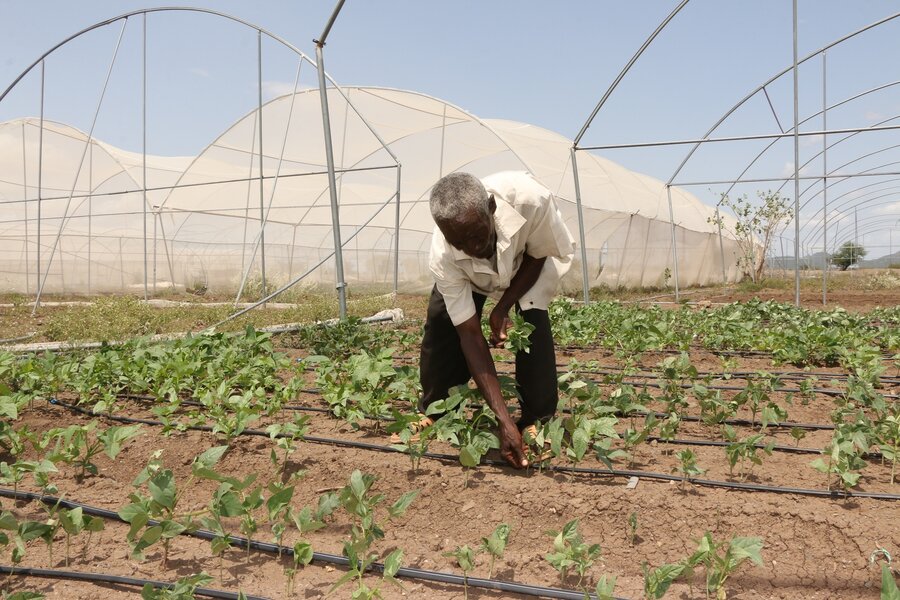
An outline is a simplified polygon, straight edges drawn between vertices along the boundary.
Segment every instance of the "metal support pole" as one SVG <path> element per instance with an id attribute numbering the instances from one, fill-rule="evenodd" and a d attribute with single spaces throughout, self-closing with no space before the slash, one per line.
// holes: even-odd
<path id="1" fill-rule="evenodd" d="M 167 238 L 164 227 L 162 213 L 159 216 L 159 225 L 161 234 L 170 274 L 170 281 L 172 290 L 175 291 L 175 281 L 173 264 L 168 245 Z"/>
<path id="2" fill-rule="evenodd" d="M 144 296 L 145 302 L 148 298 L 148 258 L 147 217 L 147 101 L 147 14 L 143 13 L 143 20 L 142 77 L 142 152 L 143 222 L 143 254 Z"/>
<path id="3" fill-rule="evenodd" d="M 793 106 L 794 169 L 794 190 L 795 200 L 794 213 L 795 239 L 794 243 L 795 251 L 795 305 L 799 307 L 801 303 L 800 298 L 800 216 L 799 153 L 799 90 L 798 67 L 798 0 L 793 0 Z"/>
<path id="4" fill-rule="evenodd" d="M 316 57 L 320 98 L 322 107 L 322 116 L 331 205 L 336 273 L 336 288 L 338 292 L 340 320 L 345 320 L 347 316 L 346 297 L 346 284 L 344 280 L 343 261 L 338 203 L 329 110 L 328 104 L 323 53 L 323 49 L 328 34 L 345 1 L 339 0 L 319 40 L 314 40 L 316 47 Z"/>
<path id="5" fill-rule="evenodd" d="M 671 186 L 667 184 L 666 186 L 668 201 L 671 225 L 672 243 L 674 271 L 675 295 L 675 301 L 679 303 L 680 299 L 679 269 L 677 247 L 676 228 L 675 224 L 673 204 L 671 194 Z"/>
<path id="6" fill-rule="evenodd" d="M 575 188 L 576 205 L 579 229 L 579 240 L 581 248 L 583 291 L 583 299 L 585 304 L 590 303 L 587 263 L 587 256 L 585 234 L 583 212 L 580 187 L 577 164 L 576 149 L 574 145 L 570 150 Z"/>
<path id="7" fill-rule="evenodd" d="M 266 273 L 265 248 L 265 227 L 263 161 L 264 157 L 263 150 L 263 114 L 262 91 L 262 32 L 258 29 L 258 101 L 259 123 L 259 191 L 260 213 L 260 246 L 262 289 L 262 297 L 267 296 Z"/>
<path id="8" fill-rule="evenodd" d="M 717 204 L 715 209 L 716 215 L 716 220 L 718 231 L 718 235 L 723 281 L 723 293 L 727 288 L 727 275 L 726 270 L 724 248 L 722 230 L 722 226 L 721 215 L 719 209 L 719 205 Z"/>
<path id="9" fill-rule="evenodd" d="M 43 136 L 45 91 L 45 63 L 42 59 L 41 64 L 40 105 L 39 134 L 38 153 L 38 163 L 37 232 L 36 255 L 36 282 L 34 311 L 40 306 L 40 292 L 41 254 L 42 196 Z"/>
<path id="10" fill-rule="evenodd" d="M 92 182 L 93 166 L 92 162 L 93 150 L 93 144 L 89 147 L 88 170 L 88 181 L 89 181 L 87 202 L 88 206 L 88 279 L 87 281 L 88 295 L 91 295 L 92 281 L 92 225 L 93 215 L 92 208 L 93 186 Z"/>
<path id="11" fill-rule="evenodd" d="M 24 204 L 25 220 L 25 272 L 26 294 L 30 287 L 30 278 L 29 233 L 30 225 L 28 216 L 29 206 L 28 200 L 27 169 L 26 134 L 25 124 L 23 121 L 22 126 L 22 152 L 23 174 L 23 198 L 26 200 Z"/>
<path id="12" fill-rule="evenodd" d="M 153 234 L 153 292 L 155 297 L 157 290 L 157 242 L 158 238 L 157 233 L 157 223 L 160 217 L 158 211 L 154 209 Z"/>
<path id="13" fill-rule="evenodd" d="M 823 271 L 822 298 L 822 304 L 827 306 L 827 290 L 829 263 L 829 258 L 827 245 L 828 215 L 827 193 L 828 189 L 827 176 L 828 172 L 827 165 L 827 134 L 823 134 L 823 146 L 822 150 L 823 164 L 823 188 L 822 192 L 823 198 Z M 822 96 L 823 108 L 822 112 L 823 126 L 823 131 L 827 131 L 827 81 L 826 52 L 822 52 Z"/>
<path id="14" fill-rule="evenodd" d="M 88 141 L 81 154 L 80 160 L 64 211 L 47 266 L 38 289 L 38 294 L 32 314 L 34 314 L 39 305 L 40 297 L 47 279 L 52 262 L 68 219 L 68 211 L 75 193 L 78 179 L 93 135 L 93 131 L 95 127 L 112 72 L 124 34 L 127 23 L 127 17 L 123 23 L 108 70 L 88 135 Z"/>
<path id="15" fill-rule="evenodd" d="M 401 168 L 398 162 L 397 171 L 396 205 L 395 218 L 394 251 L 394 270 L 393 291 L 395 306 L 397 300 L 399 285 L 399 241 L 401 213 Z"/>

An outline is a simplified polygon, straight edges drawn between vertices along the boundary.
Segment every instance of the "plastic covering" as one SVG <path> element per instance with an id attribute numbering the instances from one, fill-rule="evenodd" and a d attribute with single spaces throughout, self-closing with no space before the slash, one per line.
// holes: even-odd
<path id="1" fill-rule="evenodd" d="M 80 293 L 127 290 L 159 289 L 170 285 L 236 291 L 245 272 L 251 285 L 259 281 L 264 253 L 267 281 L 280 285 L 302 274 L 332 253 L 331 213 L 318 89 L 279 97 L 263 105 L 263 177 L 260 185 L 258 111 L 251 111 L 225 131 L 196 157 L 146 157 L 146 193 L 143 188 L 145 157 L 115 148 L 66 125 L 45 121 L 41 143 L 39 120 L 32 118 L 0 123 L 0 289 L 32 294 L 38 287 L 38 240 L 40 236 L 40 277 L 50 264 L 44 292 Z M 433 224 L 427 203 L 430 186 L 444 174 L 464 170 L 480 176 L 507 169 L 529 171 L 556 194 L 560 208 L 575 238 L 579 237 L 569 139 L 539 127 L 505 120 L 482 120 L 446 102 L 414 92 L 388 89 L 347 87 L 328 90 L 343 240 L 357 233 L 344 247 L 345 276 L 349 284 L 389 290 L 393 284 L 399 160 L 399 291 L 425 291 L 432 284 L 426 261 Z M 582 198 L 590 284 L 614 287 L 660 287 L 674 282 L 672 235 L 666 189 L 660 181 L 638 174 L 593 154 L 580 151 L 577 158 Z M 726 237 L 720 242 L 717 229 L 709 220 L 714 210 L 681 189 L 672 188 L 680 285 L 685 286 L 721 282 L 723 270 L 730 281 L 739 275 L 735 242 Z M 326 260 L 305 281 L 334 284 L 334 260 Z M 580 252 L 565 284 L 572 289 L 581 289 Z M 257 242 L 265 218 L 264 248 Z"/>

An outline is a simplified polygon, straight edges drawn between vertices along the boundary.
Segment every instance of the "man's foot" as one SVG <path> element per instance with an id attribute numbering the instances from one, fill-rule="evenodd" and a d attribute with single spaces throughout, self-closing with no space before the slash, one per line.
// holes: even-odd
<path id="1" fill-rule="evenodd" d="M 408 429 L 412 431 L 412 435 L 409 438 L 408 442 L 417 442 L 420 438 L 419 433 L 426 428 L 433 425 L 434 421 L 430 418 L 424 415 L 418 415 L 420 416 L 419 420 L 409 423 Z M 399 433 L 393 433 L 390 439 L 391 443 L 402 443 Z"/>
<path id="2" fill-rule="evenodd" d="M 549 440 L 544 440 L 543 448 L 538 455 L 534 448 L 537 444 L 538 432 L 537 426 L 533 424 L 525 427 L 522 431 L 522 436 L 529 451 L 534 452 L 533 462 L 544 462 L 552 458 L 553 454 Z"/>

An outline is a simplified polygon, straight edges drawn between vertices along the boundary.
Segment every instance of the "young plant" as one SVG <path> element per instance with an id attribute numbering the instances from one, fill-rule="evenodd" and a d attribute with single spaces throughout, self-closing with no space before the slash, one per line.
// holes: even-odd
<path id="1" fill-rule="evenodd" d="M 509 318 L 512 326 L 507 329 L 507 339 L 504 345 L 506 349 L 514 353 L 523 352 L 527 353 L 530 352 L 530 337 L 535 328 L 534 324 L 526 322 L 518 310 L 510 312 Z"/>
<path id="2" fill-rule="evenodd" d="M 157 452 L 145 469 L 142 470 L 132 484 L 136 489 L 146 484 L 149 495 L 142 495 L 136 492 L 129 495 L 131 502 L 117 513 L 123 520 L 131 525 L 126 538 L 131 548 L 132 557 L 137 560 L 144 560 L 144 551 L 158 541 L 162 539 L 163 549 L 163 567 L 167 564 L 168 555 L 171 539 L 187 530 L 195 528 L 196 524 L 194 513 L 179 513 L 178 506 L 184 492 L 192 487 L 194 480 L 201 477 L 214 478 L 209 476 L 216 473 L 211 469 L 220 459 L 228 446 L 217 446 L 205 451 L 193 460 L 191 476 L 179 491 L 171 469 L 163 469 Z M 150 520 L 158 521 L 156 525 L 149 525 Z"/>
<path id="3" fill-rule="evenodd" d="M 355 470 L 351 475 L 349 484 L 342 489 L 339 496 L 341 505 L 350 516 L 352 521 L 350 537 L 343 545 L 343 552 L 349 561 L 349 571 L 331 587 L 330 593 L 355 578 L 357 582 L 357 588 L 352 594 L 353 599 L 368 600 L 381 596 L 379 588 L 370 589 L 365 583 L 364 575 L 368 568 L 379 556 L 371 550 L 375 541 L 384 537 L 383 527 L 386 522 L 401 517 L 418 494 L 417 490 L 405 493 L 393 504 L 389 507 L 387 519 L 380 522 L 377 518 L 377 508 L 386 499 L 382 494 L 372 495 L 370 489 L 375 480 L 374 476 L 362 474 L 359 470 Z M 384 561 L 383 579 L 400 586 L 394 577 L 401 566 L 403 550 L 397 549 L 388 555 Z"/>
<path id="4" fill-rule="evenodd" d="M 722 600 L 726 598 L 725 584 L 727 580 L 739 567 L 745 560 L 749 560 L 757 566 L 762 565 L 761 551 L 763 543 L 761 538 L 751 537 L 734 537 L 727 542 L 715 542 L 710 532 L 706 532 L 699 542 L 698 549 L 687 561 L 687 565 L 691 568 L 701 565 L 705 566 L 707 598 L 710 592 L 714 592 L 717 600 Z"/>
<path id="5" fill-rule="evenodd" d="M 95 420 L 86 425 L 74 425 L 64 428 L 56 428 L 49 431 L 46 435 L 46 441 L 55 440 L 54 449 L 46 455 L 49 460 L 73 465 L 80 468 L 77 478 L 82 479 L 88 474 L 95 475 L 99 472 L 93 461 L 94 457 L 102 452 L 114 460 L 121 450 L 123 443 L 139 434 L 141 425 L 115 426 L 111 427 L 101 433 L 94 434 L 97 424 Z"/>
<path id="6" fill-rule="evenodd" d="M 150 583 L 145 584 L 141 592 L 141 596 L 142 600 L 191 600 L 195 598 L 195 591 L 200 587 L 209 584 L 214 580 L 204 572 L 201 573 L 181 578 L 175 584 L 170 587 L 164 587 L 156 588 Z"/>
<path id="7" fill-rule="evenodd" d="M 582 536 L 578 531 L 579 520 L 575 519 L 565 524 L 562 530 L 558 531 L 553 530 L 545 532 L 553 538 L 553 552 L 545 555 L 545 559 L 560 573 L 561 581 L 565 583 L 570 569 L 574 568 L 580 577 L 576 585 L 580 587 L 585 574 L 594 562 L 600 555 L 601 549 L 599 544 L 585 544 Z"/>
<path id="8" fill-rule="evenodd" d="M 499 524 L 488 537 L 484 537 L 481 541 L 480 550 L 490 555 L 489 578 L 493 578 L 493 572 L 495 559 L 502 558 L 504 552 L 507 545 L 510 532 L 510 527 L 506 524 Z"/>
<path id="9" fill-rule="evenodd" d="M 680 473 L 682 477 L 681 487 L 684 489 L 686 483 L 694 477 L 705 473 L 705 469 L 700 468 L 697 464 L 696 460 L 696 456 L 692 450 L 686 449 L 675 454 L 680 463 L 671 471 Z"/>
<path id="10" fill-rule="evenodd" d="M 723 429 L 724 436 L 728 444 L 725 448 L 726 455 L 729 463 L 729 473 L 733 476 L 733 468 L 740 462 L 740 478 L 743 482 L 752 470 L 752 465 L 762 465 L 762 459 L 758 454 L 758 450 L 763 450 L 767 455 L 771 455 L 775 443 L 770 441 L 766 446 L 760 448 L 759 444 L 764 438 L 764 434 L 755 434 L 739 440 L 733 427 L 725 425 Z M 751 467 L 745 470 L 745 462 L 751 463 Z"/>
<path id="11" fill-rule="evenodd" d="M 90 545 L 90 542 L 92 533 L 104 530 L 104 523 L 101 518 L 84 515 L 81 507 L 77 507 L 69 510 L 60 510 L 56 513 L 56 517 L 65 533 L 66 539 L 66 555 L 65 566 L 69 567 L 70 551 L 70 541 L 72 536 L 78 535 L 85 531 L 89 532 L 85 548 L 85 552 Z"/>
<path id="12" fill-rule="evenodd" d="M 295 445 L 298 440 L 302 440 L 308 432 L 310 417 L 307 415 L 296 414 L 293 422 L 273 424 L 267 427 L 266 431 L 275 443 L 277 449 L 283 451 L 283 457 L 280 462 L 280 470 L 283 475 L 287 466 L 289 457 L 295 450 Z M 274 447 L 270 453 L 270 460 L 275 467 L 279 469 L 279 456 Z"/>
<path id="13" fill-rule="evenodd" d="M 629 516 L 628 521 L 628 539 L 631 545 L 634 546 L 636 539 L 636 533 L 638 529 L 639 525 L 638 520 L 638 515 L 636 511 L 632 511 Z"/>
<path id="14" fill-rule="evenodd" d="M 311 563 L 314 556 L 314 552 L 311 544 L 301 539 L 293 545 L 292 552 L 292 567 L 284 569 L 287 581 L 286 590 L 286 597 L 293 597 L 294 578 L 297 572 L 307 565 Z"/>
<path id="15" fill-rule="evenodd" d="M 900 405 L 895 406 L 895 414 L 889 415 L 877 425 L 877 433 L 879 441 L 879 447 L 883 457 L 891 462 L 891 486 L 895 481 L 897 459 L 900 454 Z"/>
<path id="16" fill-rule="evenodd" d="M 445 552 L 443 556 L 455 558 L 457 564 L 463 572 L 464 590 L 464 598 L 468 600 L 468 574 L 474 569 L 476 552 L 468 545 L 458 546 L 453 552 Z"/>
<path id="17" fill-rule="evenodd" d="M 448 398 L 432 403 L 426 410 L 426 416 L 442 415 L 433 425 L 437 439 L 449 442 L 460 449 L 459 461 L 464 468 L 463 488 L 467 487 L 470 470 L 478 466 L 486 453 L 491 449 L 498 449 L 500 445 L 497 436 L 488 428 L 496 426 L 496 417 L 486 403 L 473 411 L 470 418 L 468 411 L 473 400 L 480 397 L 479 393 L 464 386 L 456 386 L 450 390 Z"/>
<path id="18" fill-rule="evenodd" d="M 413 425 L 417 425 L 421 420 L 421 415 L 416 412 L 404 413 L 394 409 L 394 422 L 387 426 L 387 432 L 396 433 L 399 438 L 399 443 L 392 444 L 391 447 L 406 453 L 409 457 L 412 471 L 417 474 L 421 458 L 427 453 L 431 442 L 436 435 L 436 430 L 433 424 L 425 427 L 416 427 L 414 432 Z"/>
<path id="19" fill-rule="evenodd" d="M 647 563 L 643 562 L 641 566 L 644 580 L 644 597 L 648 600 L 657 600 L 663 597 L 670 587 L 673 582 L 683 575 L 688 567 L 685 563 L 664 564 L 654 570 L 649 570 Z"/>

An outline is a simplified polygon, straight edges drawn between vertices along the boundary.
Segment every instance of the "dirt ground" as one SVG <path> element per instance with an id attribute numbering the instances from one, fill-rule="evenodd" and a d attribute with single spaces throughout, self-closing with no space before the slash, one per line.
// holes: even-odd
<path id="1" fill-rule="evenodd" d="M 354 468 L 377 476 L 374 489 L 390 501 L 415 488 L 420 493 L 405 516 L 385 525 L 385 537 L 374 545 L 381 558 L 398 547 L 404 550 L 404 566 L 461 574 L 453 559 L 442 555 L 465 543 L 474 547 L 501 522 L 512 526 L 507 552 L 496 563 L 493 578 L 535 585 L 575 589 L 577 575 L 563 581 L 543 557 L 553 548 L 548 531 L 577 518 L 586 543 L 600 543 L 603 552 L 583 581 L 591 587 L 602 573 L 617 576 L 616 596 L 641 599 L 643 592 L 642 563 L 652 568 L 688 557 L 706 530 L 719 542 L 734 536 L 758 536 L 764 539 L 762 567 L 743 566 L 727 583 L 729 599 L 878 599 L 880 577 L 868 558 L 876 548 L 900 550 L 900 502 L 869 499 L 836 499 L 723 489 L 640 478 L 635 488 L 627 488 L 628 478 L 482 466 L 472 473 L 465 488 L 463 468 L 454 460 L 423 459 L 416 474 L 406 455 L 306 442 L 292 455 L 289 471 L 303 471 L 294 495 L 294 506 L 314 505 L 319 495 L 345 486 Z M 343 573 L 343 568 L 314 562 L 296 575 L 293 596 L 286 594 L 286 558 L 235 549 L 227 552 L 221 566 L 207 542 L 182 536 L 174 540 L 165 569 L 159 545 L 152 546 L 144 563 L 130 560 L 125 525 L 109 522 L 101 534 L 73 539 L 69 569 L 171 581 L 203 570 L 217 579 L 210 587 L 274 598 L 322 598 Z M 79 481 L 69 468 L 54 478 L 64 498 L 116 511 L 126 504 L 131 482 L 157 449 L 181 486 L 188 481 L 192 457 L 218 443 L 211 433 L 192 431 L 163 436 L 158 428 L 144 426 L 140 439 L 127 444 L 116 461 L 99 457 L 100 474 Z M 746 479 L 757 484 L 825 489 L 824 477 L 808 465 L 816 455 L 774 451 Z M 44 579 L 14 577 L 2 580 L 5 591 L 37 590 L 56 600 L 124 598 L 135 595 L 132 589 Z M 267 437 L 239 437 L 216 469 L 234 477 L 256 472 L 263 483 L 278 479 L 268 457 L 273 444 Z M 312 413 L 310 436 L 389 445 L 388 435 L 371 427 L 358 431 L 321 413 Z M 403 589 L 381 583 L 384 598 L 464 598 L 462 586 L 403 580 Z M 638 449 L 633 470 L 669 474 L 676 463 L 673 452 L 689 446 L 651 442 Z M 38 432 L 62 424 L 87 422 L 89 418 L 40 401 L 20 421 Z M 350 528 L 347 516 L 339 513 L 325 527 L 306 536 L 316 551 L 338 555 Z M 728 468 L 723 448 L 692 447 L 707 480 L 738 481 Z M 900 483 L 890 485 L 890 467 L 873 458 L 863 471 L 859 491 L 900 494 Z M 807 405 L 795 401 L 788 409 L 790 422 L 827 423 L 833 401 L 820 394 Z M 23 566 L 65 568 L 63 537 L 58 536 L 52 565 L 41 542 L 31 542 Z M 209 481 L 192 482 L 183 499 L 184 510 L 203 510 L 216 486 Z M 603 350 L 559 351 L 559 362 L 596 360 L 601 367 L 616 367 L 616 360 Z M 701 572 L 690 585 L 678 581 L 664 597 L 678 599 L 705 598 Z M 44 521 L 46 514 L 37 503 L 16 504 L 3 499 L 3 507 L 23 517 Z M 677 437 L 688 439 L 718 439 L 715 429 L 685 422 Z M 758 357 L 740 359 L 736 370 L 790 370 Z M 118 414 L 141 418 L 153 418 L 142 401 L 125 401 Z M 699 370 L 721 370 L 717 356 L 697 351 L 691 358 Z M 811 431 L 798 446 L 819 449 L 829 440 L 828 431 Z M 526 597 L 472 588 L 469 598 L 522 598 Z M 785 429 L 771 429 L 769 438 L 786 447 L 796 444 Z M 885 394 L 900 394 L 895 372 L 889 370 Z M 472 577 L 488 576 L 488 559 L 479 556 Z M 324 407 L 321 397 L 305 393 L 297 404 Z M 667 355 L 645 354 L 640 363 L 649 370 Z M 638 518 L 637 536 L 631 544 L 628 523 L 631 514 Z M 254 537 L 268 542 L 272 536 L 265 524 Z M 354 585 L 348 584 L 330 597 L 349 597 Z M 431 452 L 456 454 L 452 448 L 433 443 Z M 603 467 L 592 457 L 579 466 Z M 251 426 L 260 430 L 273 421 L 263 419 Z M 297 536 L 289 533 L 283 543 L 292 546 Z M 369 576 L 369 585 L 379 585 L 377 576 Z"/>

